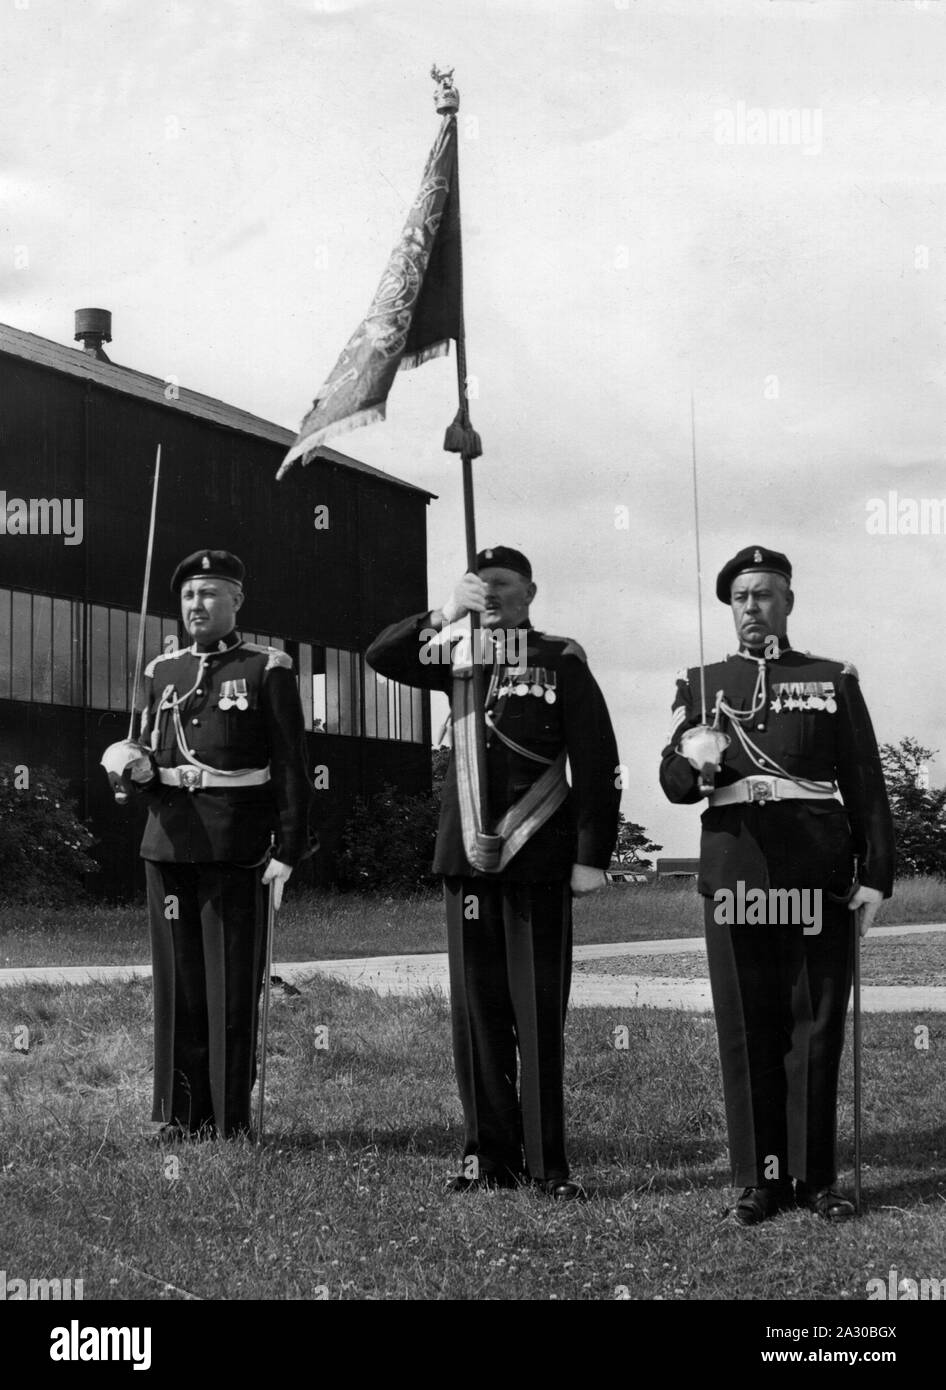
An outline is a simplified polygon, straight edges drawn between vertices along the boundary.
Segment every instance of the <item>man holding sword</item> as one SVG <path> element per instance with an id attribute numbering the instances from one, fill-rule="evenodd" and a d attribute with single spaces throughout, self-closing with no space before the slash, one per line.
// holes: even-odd
<path id="1" fill-rule="evenodd" d="M 850 913 L 856 911 L 859 933 L 865 936 L 882 900 L 893 892 L 894 857 L 892 822 L 876 742 L 853 665 L 796 651 L 789 642 L 786 623 L 794 605 L 791 564 L 783 553 L 750 545 L 724 566 L 717 579 L 717 598 L 731 607 L 740 648 L 734 657 L 678 676 L 670 740 L 662 755 L 660 783 L 671 802 L 692 803 L 709 797 L 702 819 L 699 890 L 704 897 L 708 960 L 719 1044 L 734 1185 L 743 1189 L 733 1213 L 741 1225 L 753 1225 L 796 1203 L 835 1223 L 854 1216 L 854 1205 L 835 1190 L 837 1084 L 855 952 Z M 815 895 L 819 908 L 816 929 L 791 920 L 765 920 L 764 912 L 733 919 L 725 906 L 752 900 L 788 905 L 795 889 Z"/>
<path id="2" fill-rule="evenodd" d="M 303 713 L 290 658 L 284 652 L 243 641 L 234 629 L 243 598 L 244 564 L 224 550 L 201 550 L 176 568 L 171 584 L 193 645 L 158 656 L 146 667 L 140 753 L 119 776 L 123 786 L 137 786 L 148 799 L 148 816 L 141 848 L 146 867 L 154 988 L 155 1048 L 153 1120 L 164 1122 L 159 1138 L 233 1137 L 250 1132 L 250 1096 L 256 1073 L 257 1013 L 266 955 L 264 890 L 269 886 L 276 909 L 294 866 L 308 853 L 308 813 L 312 790 L 307 770 Z"/>

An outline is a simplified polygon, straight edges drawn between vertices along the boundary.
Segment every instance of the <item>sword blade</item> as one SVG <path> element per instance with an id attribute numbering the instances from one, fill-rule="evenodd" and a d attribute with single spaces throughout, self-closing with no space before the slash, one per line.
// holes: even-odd
<path id="1" fill-rule="evenodd" d="M 155 531 L 157 502 L 161 459 L 161 443 L 157 447 L 150 516 L 149 533 L 145 567 L 142 602 L 137 640 L 135 666 L 130 708 L 128 739 L 133 739 L 136 707 L 143 663 L 146 622 Z"/>

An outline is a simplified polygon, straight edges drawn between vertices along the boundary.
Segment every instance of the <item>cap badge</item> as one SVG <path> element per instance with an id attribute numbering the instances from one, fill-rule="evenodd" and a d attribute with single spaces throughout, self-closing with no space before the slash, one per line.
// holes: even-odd
<path id="1" fill-rule="evenodd" d="M 490 561 L 493 557 L 493 553 L 492 549 L 487 549 L 484 553 L 486 559 Z"/>
<path id="2" fill-rule="evenodd" d="M 203 570 L 209 570 L 211 562 L 210 561 L 209 555 L 205 554 L 202 560 L 201 565 Z"/>
<path id="3" fill-rule="evenodd" d="M 754 563 L 758 563 L 762 562 L 763 557 L 761 551 L 757 548 L 754 553 L 753 558 Z"/>

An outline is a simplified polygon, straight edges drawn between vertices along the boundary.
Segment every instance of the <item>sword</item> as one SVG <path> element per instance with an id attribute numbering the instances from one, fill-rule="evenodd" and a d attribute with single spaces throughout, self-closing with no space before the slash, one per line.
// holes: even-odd
<path id="1" fill-rule="evenodd" d="M 861 1114 L 862 1082 L 861 1013 L 861 968 L 859 912 L 854 910 L 851 914 L 854 937 L 853 956 L 853 1024 L 854 1114 L 854 1203 L 856 1214 L 861 1215 Z"/>
<path id="2" fill-rule="evenodd" d="M 145 635 L 151 568 L 153 555 L 162 445 L 157 445 L 141 609 L 137 637 L 135 668 L 130 704 L 129 725 L 126 739 L 110 745 L 99 761 L 109 775 L 116 804 L 123 805 L 129 800 L 129 792 L 123 778 L 136 764 L 151 764 L 140 745 L 134 738 L 136 708 L 143 664 Z"/>
<path id="3" fill-rule="evenodd" d="M 691 387 L 690 398 L 692 470 L 696 555 L 701 716 L 701 724 L 685 731 L 680 741 L 680 750 L 699 771 L 699 792 L 708 795 L 715 789 L 715 778 L 725 750 L 731 741 L 718 727 L 720 691 L 717 696 L 716 725 L 707 724 L 708 716 L 706 689 L 703 621 L 702 575 L 700 540 L 699 498 L 695 430 L 695 410 L 694 395 Z"/>
<path id="4" fill-rule="evenodd" d="M 273 942 L 274 934 L 276 880 L 272 879 L 267 886 L 266 934 L 265 967 L 261 1026 L 260 1031 L 260 1062 L 256 1125 L 256 1144 L 261 1145 L 263 1137 L 263 1128 L 265 1097 L 266 1057 L 270 1002 Z M 271 835 L 270 858 L 275 846 L 275 837 Z"/>

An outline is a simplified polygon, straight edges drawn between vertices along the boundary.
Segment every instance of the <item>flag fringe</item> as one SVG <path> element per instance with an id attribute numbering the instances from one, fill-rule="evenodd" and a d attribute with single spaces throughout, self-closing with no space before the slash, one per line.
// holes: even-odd
<path id="1" fill-rule="evenodd" d="M 320 445 L 324 443 L 330 438 L 385 419 L 385 402 L 355 412 L 344 418 L 331 423 L 298 441 L 287 453 L 276 474 L 276 481 L 282 480 L 296 462 L 301 461 L 303 467 L 308 465 L 314 458 Z"/>
<path id="2" fill-rule="evenodd" d="M 419 366 L 435 358 L 449 356 L 449 338 L 428 346 L 415 353 L 407 354 L 402 358 L 398 366 L 399 371 L 409 370 Z"/>

